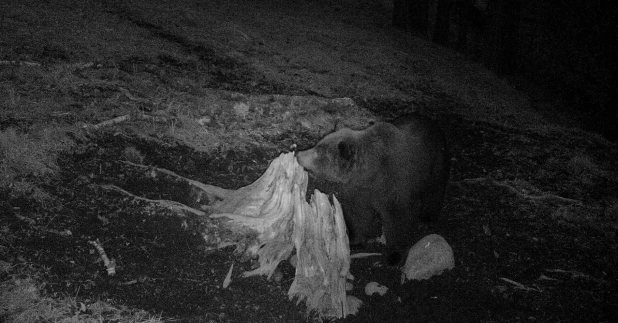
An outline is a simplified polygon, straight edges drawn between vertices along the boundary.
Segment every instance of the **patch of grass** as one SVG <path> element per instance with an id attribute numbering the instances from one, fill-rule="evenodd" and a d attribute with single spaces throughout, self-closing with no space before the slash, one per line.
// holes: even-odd
<path id="1" fill-rule="evenodd" d="M 74 143 L 67 135 L 65 129 L 52 127 L 43 129 L 36 134 L 30 134 L 19 131 L 13 128 L 9 128 L 0 132 L 0 187 L 11 187 L 15 189 L 29 190 L 33 187 L 27 183 L 45 180 L 55 175 L 59 168 L 57 164 L 57 154 L 61 151 L 67 150 L 73 147 Z"/>
<path id="2" fill-rule="evenodd" d="M 571 158 L 567 163 L 566 168 L 567 172 L 571 174 L 575 178 L 583 185 L 591 186 L 598 182 L 599 180 L 607 175 L 593 160 L 591 157 L 584 155 L 576 155 Z"/>
<path id="3" fill-rule="evenodd" d="M 61 322 L 65 323 L 78 322 L 116 322 L 152 323 L 163 322 L 160 316 L 150 314 L 142 310 L 129 309 L 125 307 L 117 307 L 102 301 L 96 301 L 88 304 L 72 297 L 50 298 L 42 294 L 40 282 L 31 277 L 25 278 L 13 278 L 0 283 L 0 320 L 9 323 L 52 322 Z"/>
<path id="4" fill-rule="evenodd" d="M 32 175 L 36 177 L 44 177 L 53 174 L 57 171 L 58 167 L 55 161 L 50 155 L 47 148 L 41 143 L 33 140 L 26 134 L 20 133 L 13 128 L 0 132 L 0 169 L 2 174 L 0 178 L 0 184 L 5 185 L 12 182 L 16 178 L 22 176 Z"/>
<path id="5" fill-rule="evenodd" d="M 141 164 L 144 162 L 144 158 L 141 152 L 131 145 L 130 147 L 126 147 L 123 151 L 122 155 L 122 159 L 126 160 L 127 161 L 139 164 Z"/>

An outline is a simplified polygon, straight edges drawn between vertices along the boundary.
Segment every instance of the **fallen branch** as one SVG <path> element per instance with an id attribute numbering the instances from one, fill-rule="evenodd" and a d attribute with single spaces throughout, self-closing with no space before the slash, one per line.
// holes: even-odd
<path id="1" fill-rule="evenodd" d="M 84 124 L 82 127 L 86 129 L 90 129 L 97 130 L 104 127 L 110 126 L 131 120 L 132 119 L 141 120 L 145 120 L 151 122 L 168 123 L 173 121 L 177 118 L 172 117 L 157 115 L 152 115 L 144 113 L 132 113 L 116 117 L 112 119 L 106 120 L 94 125 L 88 124 Z"/>
<path id="2" fill-rule="evenodd" d="M 115 260 L 113 259 L 110 260 L 107 255 L 100 242 L 98 238 L 97 240 L 93 241 L 89 241 L 90 244 L 93 245 L 98 252 L 107 270 L 108 275 L 112 276 L 115 275 Z"/>
<path id="3" fill-rule="evenodd" d="M 225 289 L 230 285 L 231 281 L 231 277 L 233 270 L 234 265 L 233 262 L 226 276 L 222 285 L 223 289 Z"/>
<path id="4" fill-rule="evenodd" d="M 465 179 L 464 182 L 475 183 L 488 183 L 500 187 L 504 188 L 521 198 L 526 199 L 537 201 L 548 201 L 553 200 L 564 203 L 581 205 L 583 203 L 578 200 L 561 197 L 556 195 L 547 193 L 540 195 L 532 195 L 524 193 L 509 184 L 497 181 L 491 177 L 480 177 L 482 178 L 469 179 Z"/>
<path id="5" fill-rule="evenodd" d="M 500 279 L 513 285 L 519 288 L 525 289 L 525 286 L 522 284 L 507 278 L 501 277 Z"/>

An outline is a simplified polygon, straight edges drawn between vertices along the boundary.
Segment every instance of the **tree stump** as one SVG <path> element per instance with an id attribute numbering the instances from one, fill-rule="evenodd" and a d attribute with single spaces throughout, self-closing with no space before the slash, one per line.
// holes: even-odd
<path id="1" fill-rule="evenodd" d="M 286 153 L 273 160 L 264 174 L 252 184 L 221 195 L 221 191 L 217 190 L 218 196 L 211 196 L 205 200 L 216 201 L 205 208 L 210 211 L 200 217 L 203 225 L 200 229 L 205 240 L 217 248 L 236 244 L 236 252 L 241 253 L 244 259 L 258 257 L 259 267 L 242 275 L 246 276 L 265 275 L 270 278 L 280 262 L 289 258 L 295 249 L 297 258 L 296 275 L 288 293 L 290 299 L 297 298 L 299 302 L 306 300 L 308 310 L 322 317 L 338 318 L 355 313 L 361 302 L 353 297 L 346 297 L 346 279 L 353 277 L 349 274 L 350 256 L 349 244 L 341 206 L 334 196 L 332 205 L 326 195 L 316 190 L 309 203 L 305 200 L 308 179 L 306 171 L 298 164 L 293 153 Z M 206 194 L 213 194 L 210 189 L 206 189 Z"/>

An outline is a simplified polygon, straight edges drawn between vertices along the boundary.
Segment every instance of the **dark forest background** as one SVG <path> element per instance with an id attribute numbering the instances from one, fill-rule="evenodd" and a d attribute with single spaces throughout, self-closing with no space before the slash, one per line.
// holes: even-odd
<path id="1" fill-rule="evenodd" d="M 531 94 L 531 107 L 541 109 L 546 96 L 559 98 L 559 105 L 563 110 L 557 112 L 572 113 L 580 120 L 585 128 L 598 132 L 611 141 L 618 140 L 618 112 L 616 106 L 616 76 L 618 71 L 616 67 L 617 21 L 617 4 L 610 0 L 575 0 L 565 1 L 543 0 L 394 0 L 393 21 L 395 26 L 406 29 L 418 36 L 425 37 L 438 44 L 455 48 L 471 58 L 480 61 L 496 73 L 508 77 L 521 89 Z"/>

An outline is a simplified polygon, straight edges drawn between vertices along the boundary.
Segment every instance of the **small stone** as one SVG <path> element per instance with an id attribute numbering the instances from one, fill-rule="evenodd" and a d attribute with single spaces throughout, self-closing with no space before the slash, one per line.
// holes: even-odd
<path id="1" fill-rule="evenodd" d="M 365 290 L 366 295 L 370 296 L 376 293 L 377 293 L 381 296 L 383 296 L 388 290 L 389 289 L 385 286 L 381 285 L 376 282 L 371 282 L 366 285 Z"/>
<path id="2" fill-rule="evenodd" d="M 348 292 L 353 290 L 353 284 L 350 282 L 346 282 L 346 291 Z"/>

